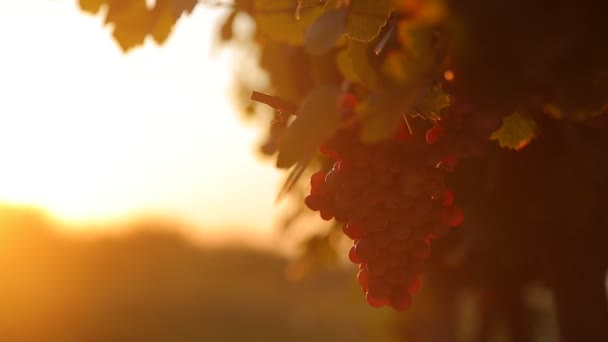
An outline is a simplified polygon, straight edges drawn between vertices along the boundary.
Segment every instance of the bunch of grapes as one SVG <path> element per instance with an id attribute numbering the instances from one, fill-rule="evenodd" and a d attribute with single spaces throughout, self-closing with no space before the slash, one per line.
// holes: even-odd
<path id="1" fill-rule="evenodd" d="M 321 148 L 321 152 L 336 161 L 331 170 L 317 172 L 311 178 L 311 191 L 304 201 L 310 209 L 320 212 L 320 216 L 326 220 L 335 219 L 343 224 L 343 232 L 355 242 L 349 253 L 349 259 L 359 265 L 358 282 L 366 296 L 367 302 L 374 307 L 390 306 L 399 311 L 406 310 L 411 304 L 413 295 L 420 287 L 419 275 L 423 270 L 430 253 L 432 240 L 443 235 L 452 227 L 459 226 L 463 221 L 463 212 L 454 202 L 454 196 L 445 183 L 445 172 L 454 166 L 457 160 L 448 144 L 441 141 L 446 138 L 444 126 L 433 125 L 423 137 L 409 133 L 404 124 L 393 139 L 375 144 L 365 144 L 359 138 L 359 128 L 356 123 L 337 131 Z M 354 98 L 347 94 L 347 102 L 353 104 Z"/>

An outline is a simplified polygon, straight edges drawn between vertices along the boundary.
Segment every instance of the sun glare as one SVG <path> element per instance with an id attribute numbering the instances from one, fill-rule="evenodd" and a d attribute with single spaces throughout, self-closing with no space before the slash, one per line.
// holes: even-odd
<path id="1" fill-rule="evenodd" d="M 166 45 L 159 47 L 150 42 L 126 56 L 121 53 L 100 19 L 79 12 L 74 1 L 23 1 L 0 2 L 0 38 L 2 54 L 0 61 L 0 165 L 0 201 L 38 205 L 68 221 L 104 220 L 147 211 L 180 216 L 205 226 L 252 226 L 269 228 L 272 222 L 273 200 L 279 173 L 255 159 L 253 152 L 258 130 L 239 123 L 237 111 L 230 105 L 231 53 L 222 53 L 212 58 L 209 51 L 215 23 L 222 15 L 221 11 L 201 8 L 179 23 Z"/>

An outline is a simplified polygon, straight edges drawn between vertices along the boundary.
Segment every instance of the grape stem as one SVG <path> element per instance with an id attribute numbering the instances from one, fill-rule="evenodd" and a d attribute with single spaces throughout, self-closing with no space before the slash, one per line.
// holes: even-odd
<path id="1" fill-rule="evenodd" d="M 282 99 L 278 96 L 270 95 L 255 91 L 253 91 L 250 98 L 253 102 L 254 101 L 265 104 L 285 114 L 296 115 L 297 110 L 297 106 Z"/>
<path id="2" fill-rule="evenodd" d="M 410 134 L 410 135 L 414 135 L 413 129 L 412 128 L 407 118 L 407 114 L 403 113 L 402 115 L 407 127 Z"/>

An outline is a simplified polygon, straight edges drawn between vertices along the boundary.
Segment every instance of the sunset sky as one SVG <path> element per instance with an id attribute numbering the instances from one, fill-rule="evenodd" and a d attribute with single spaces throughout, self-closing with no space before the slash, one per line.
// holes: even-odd
<path id="1" fill-rule="evenodd" d="M 260 235 L 269 234 L 278 211 L 273 202 L 281 176 L 268 162 L 263 162 L 254 154 L 262 132 L 256 125 L 243 123 L 230 98 L 233 58 L 231 53 L 211 54 L 212 39 L 217 22 L 225 13 L 215 8 L 197 7 L 192 15 L 180 21 L 166 44 L 160 47 L 151 42 L 127 55 L 122 54 L 107 28 L 102 28 L 102 18 L 81 13 L 74 0 L 0 1 L 0 202 L 40 206 L 56 218 L 70 222 L 111 222 L 142 214 L 174 217 L 191 222 L 206 232 L 224 227 L 250 229 Z"/>

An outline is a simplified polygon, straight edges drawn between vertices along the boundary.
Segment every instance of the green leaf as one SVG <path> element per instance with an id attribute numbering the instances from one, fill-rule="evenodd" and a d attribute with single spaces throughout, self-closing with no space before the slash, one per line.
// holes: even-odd
<path id="1" fill-rule="evenodd" d="M 336 60 L 338 69 L 345 79 L 351 82 L 356 83 L 362 83 L 361 79 L 356 72 L 354 68 L 353 62 L 348 50 L 343 48 L 337 55 Z"/>
<path id="2" fill-rule="evenodd" d="M 416 113 L 430 119 L 438 118 L 440 116 L 440 112 L 451 105 L 451 100 L 448 94 L 444 92 L 441 87 L 430 87 L 427 92 L 421 95 L 417 100 L 414 106 Z"/>
<path id="3" fill-rule="evenodd" d="M 436 69 L 436 53 L 432 45 L 432 36 L 433 28 L 423 23 L 405 21 L 401 21 L 398 25 L 397 35 L 402 45 L 402 50 L 389 54 L 386 58 L 382 69 L 385 75 L 400 84 L 405 85 L 415 83 L 424 78 L 429 77 L 432 72 Z"/>
<path id="4" fill-rule="evenodd" d="M 361 121 L 361 138 L 364 142 L 371 143 L 376 143 L 391 138 L 395 134 L 399 124 L 403 120 L 405 113 L 411 113 L 416 100 L 420 98 L 424 89 L 420 84 L 406 88 L 401 88 L 390 90 L 384 89 L 369 96 L 357 106 L 356 112 Z"/>
<path id="5" fill-rule="evenodd" d="M 526 146 L 534 138 L 536 129 L 536 123 L 532 117 L 525 115 L 518 111 L 517 111 L 512 114 L 503 118 L 501 127 L 491 135 L 490 139 L 497 140 L 500 146 L 510 148 L 516 150 L 520 150 Z"/>
<path id="6" fill-rule="evenodd" d="M 343 59 L 338 61 L 340 69 L 343 73 L 346 79 L 357 81 L 370 89 L 376 89 L 380 87 L 380 79 L 374 68 L 370 65 L 369 55 L 370 44 L 354 40 L 350 40 L 345 53 L 347 55 L 340 57 Z"/>
<path id="7" fill-rule="evenodd" d="M 339 99 L 342 93 L 340 87 L 336 85 L 328 85 L 318 87 L 311 91 L 303 100 L 298 110 L 297 116 L 293 123 L 288 127 L 279 145 L 279 152 L 277 162 L 277 167 L 282 168 L 288 168 L 297 163 L 308 160 L 315 152 L 319 146 L 331 136 L 337 127 L 339 120 L 339 112 L 338 107 Z"/>
<path id="8" fill-rule="evenodd" d="M 270 38 L 275 40 L 294 45 L 304 45 L 304 34 L 306 30 L 312 23 L 317 18 L 323 13 L 323 8 L 319 6 L 303 8 L 300 12 L 300 20 L 296 19 L 295 14 L 297 6 L 297 2 L 292 0 L 254 0 L 254 5 L 253 14 L 257 27 L 258 31 Z"/>
<path id="9" fill-rule="evenodd" d="M 298 85 L 299 79 L 292 76 L 294 65 L 290 62 L 286 61 L 286 50 L 290 48 L 276 41 L 270 40 L 261 50 L 260 61 L 260 65 L 263 69 L 273 71 L 268 73 L 271 83 L 276 90 L 275 94 L 285 100 L 296 104 L 301 102 L 303 95 Z"/>
<path id="10" fill-rule="evenodd" d="M 367 143 L 376 143 L 387 139 L 393 135 L 398 125 L 402 119 L 402 112 L 397 104 L 384 93 L 376 93 L 371 95 L 364 101 L 357 106 L 356 112 L 362 122 L 361 139 Z"/>
<path id="11" fill-rule="evenodd" d="M 350 0 L 349 14 L 347 22 L 347 34 L 349 38 L 365 42 L 369 42 L 378 36 L 382 27 L 386 24 L 392 10 L 392 9 L 386 1 L 380 0 L 376 0 L 372 1 L 368 0 Z"/>
<path id="12" fill-rule="evenodd" d="M 330 49 L 335 46 L 336 42 L 345 32 L 346 19 L 348 11 L 348 7 L 341 7 L 341 8 L 328 11 L 325 12 L 314 21 L 308 28 L 305 33 L 305 45 L 308 52 L 315 55 L 320 55 L 326 52 Z"/>

